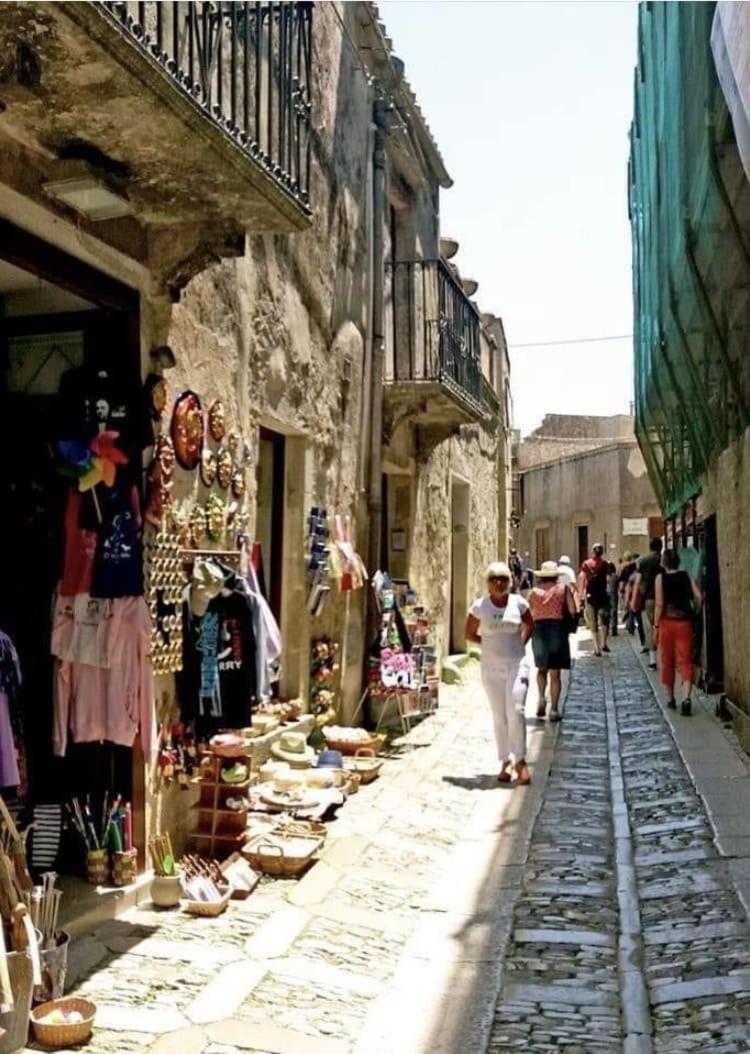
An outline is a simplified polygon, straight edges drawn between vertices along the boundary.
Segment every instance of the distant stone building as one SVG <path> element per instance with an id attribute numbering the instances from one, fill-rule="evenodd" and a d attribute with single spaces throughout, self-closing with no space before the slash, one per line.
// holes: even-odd
<path id="1" fill-rule="evenodd" d="M 566 553 L 577 566 L 585 559 L 594 543 L 600 541 L 610 559 L 615 560 L 626 550 L 643 553 L 652 537 L 661 535 L 663 527 L 658 504 L 633 432 L 633 419 L 627 416 L 599 417 L 547 414 L 542 425 L 519 444 L 517 450 L 516 510 L 520 518 L 520 525 L 516 533 L 516 544 L 520 554 L 534 567 Z"/>

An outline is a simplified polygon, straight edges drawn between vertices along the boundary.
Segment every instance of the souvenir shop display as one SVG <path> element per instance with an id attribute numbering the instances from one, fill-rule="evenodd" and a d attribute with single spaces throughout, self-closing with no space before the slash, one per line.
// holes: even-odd
<path id="1" fill-rule="evenodd" d="M 182 791 L 188 791 L 189 783 L 198 766 L 199 751 L 194 736 L 189 733 L 182 722 L 175 722 L 170 725 L 161 725 L 158 734 L 159 745 L 155 772 L 157 792 L 161 786 L 170 786 L 175 780 Z"/>
<path id="2" fill-rule="evenodd" d="M 329 720 L 335 718 L 335 694 L 337 676 L 339 669 L 338 658 L 339 644 L 326 637 L 313 640 L 311 648 L 310 695 L 311 711 L 316 715 L 325 717 Z"/>
<path id="3" fill-rule="evenodd" d="M 223 540 L 226 530 L 227 524 L 227 507 L 225 501 L 217 495 L 211 494 L 208 499 L 205 507 L 207 531 L 209 539 L 213 541 L 219 541 Z"/>
<path id="4" fill-rule="evenodd" d="M 277 741 L 272 744 L 271 752 L 276 759 L 286 762 L 294 769 L 301 769 L 309 767 L 315 759 L 315 750 L 308 745 L 304 733 L 289 731 L 283 733 Z"/>
<path id="5" fill-rule="evenodd" d="M 336 557 L 338 582 L 341 592 L 347 592 L 357 590 L 363 587 L 368 581 L 367 570 L 361 557 L 355 550 L 352 539 L 352 529 L 350 517 L 338 514 L 334 517 L 333 540 L 333 553 Z"/>
<path id="6" fill-rule="evenodd" d="M 254 870 L 269 875 L 280 877 L 297 877 L 309 867 L 315 855 L 323 846 L 325 839 L 325 828 L 321 825 L 298 821 L 291 821 L 277 827 L 272 831 L 260 834 L 249 840 L 242 852 Z"/>
<path id="7" fill-rule="evenodd" d="M 232 890 L 228 883 L 224 882 L 220 883 L 204 876 L 197 877 L 183 881 L 182 885 L 184 896 L 183 906 L 188 913 L 203 917 L 216 917 L 225 911 L 231 898 Z"/>
<path id="8" fill-rule="evenodd" d="M 218 463 L 216 455 L 212 450 L 206 447 L 203 452 L 201 460 L 200 473 L 202 482 L 207 487 L 211 487 L 216 478 L 218 467 Z"/>
<path id="9" fill-rule="evenodd" d="M 250 785 L 250 754 L 233 751 L 229 758 L 213 750 L 204 754 L 201 763 L 201 775 L 198 781 L 200 796 L 194 808 L 197 818 L 197 827 L 190 837 L 199 852 L 211 858 L 227 856 L 242 846 L 245 839 L 247 792 Z"/>
<path id="10" fill-rule="evenodd" d="M 220 446 L 216 454 L 217 464 L 217 479 L 219 486 L 223 489 L 227 489 L 232 481 L 233 463 L 232 455 L 226 446 Z"/>
<path id="11" fill-rule="evenodd" d="M 171 436 L 177 462 L 185 471 L 194 471 L 200 463 L 204 442 L 205 429 L 203 412 L 199 396 L 194 391 L 186 390 L 177 399 L 173 409 L 171 425 Z"/>
<path id="12" fill-rule="evenodd" d="M 343 763 L 345 770 L 356 774 L 359 778 L 362 785 L 368 784 L 378 778 L 383 765 L 383 760 L 377 757 L 374 749 L 369 747 L 358 747 L 353 756 L 346 756 Z"/>
<path id="13" fill-rule="evenodd" d="M 158 908 L 170 908 L 178 906 L 181 898 L 181 873 L 176 864 L 169 833 L 164 833 L 150 837 L 148 848 L 154 875 L 151 885 L 151 895 L 152 901 Z"/>
<path id="14" fill-rule="evenodd" d="M 307 555 L 308 593 L 307 608 L 313 617 L 321 614 L 326 604 L 330 591 L 329 577 L 330 567 L 329 563 L 330 551 L 328 544 L 327 510 L 312 506 L 308 518 L 308 550 Z"/>
<path id="15" fill-rule="evenodd" d="M 373 750 L 376 754 L 382 747 L 385 737 L 380 735 L 374 734 L 361 727 L 355 727 L 334 725 L 324 727 L 322 731 L 326 741 L 328 749 L 337 751 L 345 755 L 354 755 L 363 748 Z"/>
<path id="16" fill-rule="evenodd" d="M 219 399 L 214 399 L 210 405 L 208 413 L 208 423 L 209 433 L 212 439 L 219 443 L 224 438 L 226 431 L 226 412 L 223 402 Z"/>
<path id="17" fill-rule="evenodd" d="M 241 466 L 235 465 L 232 471 L 231 478 L 231 485 L 232 495 L 238 499 L 244 496 L 246 492 L 246 477 L 245 470 Z"/>
<path id="18" fill-rule="evenodd" d="M 149 410 L 153 419 L 158 421 L 163 415 L 166 409 L 168 396 L 166 382 L 163 376 L 156 373 L 152 373 L 147 376 L 144 386 Z"/>
<path id="19" fill-rule="evenodd" d="M 179 536 L 173 526 L 166 526 L 152 534 L 145 549 L 145 585 L 152 626 L 150 654 L 154 674 L 167 674 L 177 672 L 182 668 L 183 646 L 183 620 L 182 613 L 183 593 L 187 583 L 182 560 Z"/>
<path id="20" fill-rule="evenodd" d="M 131 884 L 137 876 L 137 850 L 133 843 L 133 817 L 130 803 L 123 803 L 119 794 L 110 808 L 109 797 L 106 793 L 100 811 L 91 808 L 88 800 L 82 805 L 75 796 L 67 806 L 70 822 L 79 837 L 85 852 L 86 872 L 88 883 L 99 886 L 106 884 L 111 874 L 112 885 L 121 886 Z"/>

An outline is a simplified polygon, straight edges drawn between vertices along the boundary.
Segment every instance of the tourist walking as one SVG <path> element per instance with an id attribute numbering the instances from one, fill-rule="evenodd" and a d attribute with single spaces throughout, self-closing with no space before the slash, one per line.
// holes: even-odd
<path id="1" fill-rule="evenodd" d="M 635 595 L 635 583 L 637 575 L 637 565 L 639 558 L 639 554 L 633 554 L 632 561 L 623 571 L 623 579 L 627 572 L 627 577 L 623 583 L 623 602 L 625 614 L 625 625 L 628 632 L 632 637 L 637 630 L 642 650 L 647 651 L 645 647 L 645 634 L 643 624 L 641 606 L 636 611 L 633 603 Z"/>
<path id="2" fill-rule="evenodd" d="M 528 785 L 532 779 L 526 761 L 526 739 L 525 704 L 529 680 L 529 667 L 525 647 L 533 632 L 534 624 L 527 601 L 516 592 L 511 592 L 512 575 L 507 563 L 496 562 L 489 565 L 486 574 L 488 593 L 474 602 L 467 618 L 466 639 L 481 646 L 481 673 L 483 686 L 492 712 L 500 769 L 498 781 L 509 784 L 514 772 L 520 785 Z"/>
<path id="3" fill-rule="evenodd" d="M 592 556 L 581 565 L 578 582 L 579 604 L 583 604 L 585 621 L 591 633 L 594 644 L 594 654 L 599 656 L 603 653 L 609 653 L 608 640 L 610 613 L 608 582 L 610 564 L 603 558 L 604 546 L 596 542 L 592 548 Z"/>
<path id="4" fill-rule="evenodd" d="M 662 557 L 663 572 L 655 579 L 654 637 L 658 645 L 661 662 L 661 680 L 668 692 L 668 708 L 676 709 L 674 690 L 677 669 L 683 683 L 684 697 L 681 704 L 681 713 L 689 717 L 693 709 L 691 701 L 694 674 L 693 651 L 695 618 L 702 604 L 702 593 L 694 578 L 687 572 L 680 569 L 679 555 L 673 549 L 666 549 Z"/>
<path id="5" fill-rule="evenodd" d="M 540 721 L 546 717 L 547 705 L 546 695 L 548 679 L 550 690 L 550 722 L 558 722 L 561 716 L 558 708 L 561 691 L 561 670 L 570 670 L 569 621 L 577 614 L 577 608 L 570 584 L 561 580 L 560 569 L 554 561 L 545 561 L 539 570 L 535 571 L 535 584 L 529 593 L 528 599 L 534 623 L 532 646 L 537 671 L 538 701 L 536 716 Z"/>
<path id="6" fill-rule="evenodd" d="M 608 563 L 608 578 L 607 578 L 610 607 L 610 621 L 609 625 L 610 635 L 614 637 L 618 635 L 619 615 L 619 572 L 624 562 L 624 558 L 621 558 L 619 567 L 612 562 Z"/>
<path id="7" fill-rule="evenodd" d="M 645 645 L 649 655 L 649 669 L 656 669 L 656 644 L 653 631 L 655 614 L 655 593 L 656 581 L 662 570 L 661 556 L 663 545 L 661 538 L 654 538 L 650 543 L 650 551 L 648 555 L 641 558 L 638 563 L 638 569 L 634 586 L 633 606 L 635 611 L 642 611 L 645 635 Z"/>

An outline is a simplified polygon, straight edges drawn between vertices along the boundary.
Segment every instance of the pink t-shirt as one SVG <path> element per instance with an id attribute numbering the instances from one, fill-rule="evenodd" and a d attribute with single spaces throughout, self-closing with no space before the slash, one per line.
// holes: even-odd
<path id="1" fill-rule="evenodd" d="M 562 584 L 557 584 L 547 588 L 535 587 L 528 593 L 528 600 L 534 621 L 555 620 L 562 620 L 566 602 L 566 586 Z"/>
<path id="2" fill-rule="evenodd" d="M 131 748 L 140 727 L 144 754 L 150 759 L 156 744 L 153 675 L 149 655 L 151 622 L 147 606 L 142 597 L 126 597 L 113 600 L 113 617 L 108 620 L 105 637 L 101 644 L 110 665 L 106 668 L 65 660 L 58 660 L 56 665 L 55 708 L 53 731 L 53 744 L 55 755 L 64 756 L 69 734 L 75 742 L 108 741 Z"/>

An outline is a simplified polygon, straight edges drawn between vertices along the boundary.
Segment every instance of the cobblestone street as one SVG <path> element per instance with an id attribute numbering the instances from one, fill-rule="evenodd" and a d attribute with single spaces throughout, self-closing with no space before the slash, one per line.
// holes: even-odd
<path id="1" fill-rule="evenodd" d="M 399 743 L 378 782 L 359 791 L 333 823 L 323 857 L 301 881 L 265 880 L 253 896 L 213 921 L 137 908 L 75 944 L 71 976 L 78 991 L 94 999 L 100 1009 L 90 1054 L 262 1054 L 327 1054 L 434 1051 L 455 1054 L 509 1050 L 742 1052 L 750 1049 L 750 930 L 740 896 L 747 894 L 749 780 L 740 754 L 699 704 L 694 719 L 675 718 L 676 741 L 629 641 L 620 638 L 605 663 L 583 653 L 572 674 L 561 726 L 541 726 L 528 717 L 534 783 L 527 789 L 497 786 L 487 713 L 473 664 L 465 672 L 466 685 L 445 688 L 440 712 Z M 707 795 L 708 812 L 695 784 Z"/>

